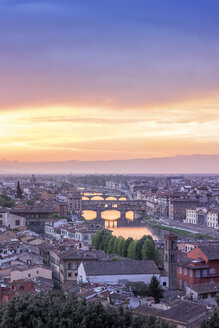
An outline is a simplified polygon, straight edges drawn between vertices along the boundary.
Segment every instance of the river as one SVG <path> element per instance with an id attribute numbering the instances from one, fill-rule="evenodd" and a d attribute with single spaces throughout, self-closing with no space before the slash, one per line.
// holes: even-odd
<path id="1" fill-rule="evenodd" d="M 121 236 L 127 239 L 128 237 L 132 237 L 134 239 L 139 239 L 143 236 L 146 235 L 150 235 L 154 238 L 152 239 L 157 239 L 155 235 L 153 235 L 149 228 L 145 227 L 115 227 L 117 221 L 120 217 L 120 212 L 116 210 L 107 210 L 103 211 L 101 216 L 104 221 L 105 219 L 105 227 L 111 230 L 113 235 L 118 237 Z M 83 215 L 87 221 L 91 221 L 95 219 L 96 217 L 96 211 L 86 210 L 84 212 L 83 210 Z M 132 211 L 128 211 L 126 214 L 126 219 L 132 221 L 134 220 L 135 213 Z"/>

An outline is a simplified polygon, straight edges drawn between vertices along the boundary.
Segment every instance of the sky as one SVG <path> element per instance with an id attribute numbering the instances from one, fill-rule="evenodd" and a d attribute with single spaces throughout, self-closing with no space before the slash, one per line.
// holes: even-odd
<path id="1" fill-rule="evenodd" d="M 219 0 L 56 0 L 0 0 L 0 159 L 24 161 L 103 160 L 162 157 L 197 154 L 219 154 L 219 37 Z"/>

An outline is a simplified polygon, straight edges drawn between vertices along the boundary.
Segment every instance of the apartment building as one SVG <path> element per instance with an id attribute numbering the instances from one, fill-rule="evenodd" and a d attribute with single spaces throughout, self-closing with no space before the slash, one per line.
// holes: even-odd
<path id="1" fill-rule="evenodd" d="M 1 209 L 0 212 L 0 226 L 2 225 L 7 227 L 10 229 L 17 229 L 20 227 L 25 227 L 26 225 L 26 221 L 25 217 L 16 215 L 4 209 Z"/>
<path id="2" fill-rule="evenodd" d="M 199 225 L 205 226 L 207 222 L 207 216 L 208 210 L 207 208 L 203 208 L 195 207 L 193 208 L 187 208 L 186 211 L 186 217 L 184 221 L 184 223 Z"/>
<path id="3" fill-rule="evenodd" d="M 191 199 L 187 198 L 182 198 L 184 199 L 174 199 L 170 200 L 169 205 L 169 218 L 174 220 L 181 221 L 185 220 L 186 218 L 186 210 L 192 208 L 193 208 L 198 205 L 198 200 Z"/>
<path id="4" fill-rule="evenodd" d="M 209 227 L 218 228 L 219 226 L 219 209 L 210 209 L 207 214 L 207 226 Z"/>
<path id="5" fill-rule="evenodd" d="M 72 214 L 76 212 L 81 212 L 82 210 L 82 197 L 81 193 L 77 191 L 73 191 L 68 197 L 68 213 Z"/>
<path id="6" fill-rule="evenodd" d="M 35 265 L 33 266 L 28 266 L 30 267 L 22 266 L 21 266 L 11 271 L 11 282 L 15 281 L 20 280 L 30 279 L 40 277 L 47 279 L 52 279 L 52 270 L 42 265 Z"/>

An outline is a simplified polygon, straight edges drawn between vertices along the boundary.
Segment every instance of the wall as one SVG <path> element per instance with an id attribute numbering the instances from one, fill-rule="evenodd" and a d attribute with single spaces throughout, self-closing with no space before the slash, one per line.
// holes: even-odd
<path id="1" fill-rule="evenodd" d="M 157 276 L 156 277 L 160 282 L 160 275 L 158 274 L 146 274 L 126 275 L 110 275 L 86 276 L 83 265 L 80 265 L 78 271 L 78 281 L 83 281 L 81 282 L 86 283 L 88 281 L 92 283 L 114 284 L 118 284 L 119 281 L 124 280 L 130 281 L 133 282 L 137 282 L 141 281 L 147 284 L 149 284 L 153 276 Z"/>
<path id="2" fill-rule="evenodd" d="M 26 219 L 23 217 L 12 214 L 8 212 L 6 213 L 1 213 L 2 217 L 0 217 L 0 221 L 2 221 L 2 224 L 10 228 L 11 229 L 20 228 L 18 227 L 24 226 L 22 227 L 26 226 Z M 15 224 L 18 223 L 19 221 L 19 224 Z"/>
<path id="3" fill-rule="evenodd" d="M 37 277 L 42 277 L 48 279 L 52 279 L 52 271 L 49 269 L 41 267 L 33 267 L 35 268 L 30 268 L 26 270 L 21 271 L 17 270 L 11 271 L 11 281 L 21 280 L 26 279 L 31 279 Z"/>

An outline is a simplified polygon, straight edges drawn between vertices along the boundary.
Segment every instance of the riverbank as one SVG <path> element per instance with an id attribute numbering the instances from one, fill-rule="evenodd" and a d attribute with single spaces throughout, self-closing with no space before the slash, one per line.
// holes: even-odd
<path id="1" fill-rule="evenodd" d="M 210 240 L 215 239 L 215 236 L 210 235 L 205 233 L 192 231 L 183 227 L 184 228 L 180 227 L 168 226 L 164 224 L 163 224 L 159 221 L 154 220 L 150 218 L 144 218 L 143 221 L 143 225 L 150 229 L 151 228 L 152 229 L 152 233 L 159 236 L 159 237 L 163 237 L 164 233 L 167 231 L 173 232 L 177 234 L 179 238 L 187 238 L 203 240 Z"/>

